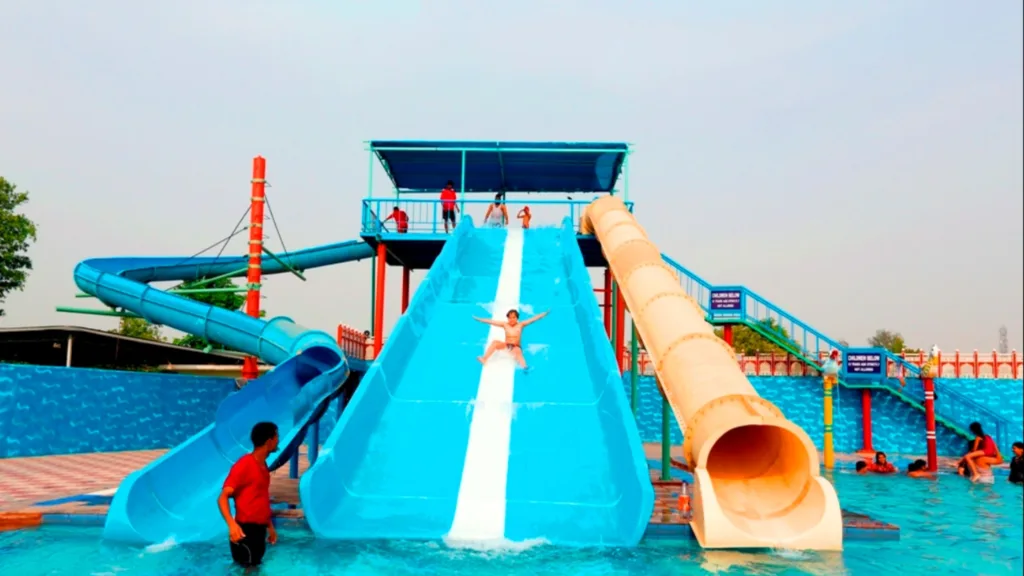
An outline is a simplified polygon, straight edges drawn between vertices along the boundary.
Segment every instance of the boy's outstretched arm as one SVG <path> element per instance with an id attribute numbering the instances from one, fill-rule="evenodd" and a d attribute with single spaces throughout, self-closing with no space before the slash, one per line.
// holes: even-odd
<path id="1" fill-rule="evenodd" d="M 521 322 L 523 326 L 529 325 L 541 319 L 547 315 L 551 310 L 547 310 L 528 319 Z"/>
<path id="2" fill-rule="evenodd" d="M 473 319 L 479 322 L 495 326 L 502 326 L 505 324 L 502 322 L 490 319 L 482 318 L 473 316 Z"/>

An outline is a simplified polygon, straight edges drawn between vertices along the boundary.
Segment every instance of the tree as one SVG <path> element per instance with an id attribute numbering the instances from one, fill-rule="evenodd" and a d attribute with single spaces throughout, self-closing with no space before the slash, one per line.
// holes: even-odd
<path id="1" fill-rule="evenodd" d="M 0 176 L 0 305 L 2 305 L 8 293 L 23 289 L 28 273 L 32 268 L 32 262 L 27 253 L 29 244 L 36 240 L 36 225 L 24 215 L 16 212 L 19 207 L 27 202 L 29 195 L 27 191 L 19 192 L 14 184 Z M 0 317 L 4 316 L 4 310 L 0 306 Z"/>
<path id="2" fill-rule="evenodd" d="M 122 317 L 117 328 L 108 331 L 110 332 L 124 336 L 162 342 L 165 340 L 160 331 L 159 326 L 154 325 L 142 318 L 134 317 Z"/>
<path id="3" fill-rule="evenodd" d="M 732 331 L 733 347 L 736 351 L 749 356 L 760 354 L 776 353 L 789 354 L 791 351 L 775 343 L 748 326 L 734 325 Z M 758 322 L 762 330 L 774 332 L 781 338 L 792 343 L 793 350 L 799 350 L 799 346 L 791 340 L 787 331 L 779 326 L 774 319 L 766 319 Z M 723 337 L 723 331 L 720 327 L 714 330 L 719 337 Z"/>
<path id="4" fill-rule="evenodd" d="M 998 353 L 1005 354 L 1010 352 L 1007 327 L 1004 325 L 999 327 Z"/>
<path id="5" fill-rule="evenodd" d="M 210 292 L 190 294 L 186 293 L 181 296 L 210 305 L 237 312 L 246 302 L 245 296 L 237 292 L 226 292 Z M 204 288 L 225 290 L 239 288 L 231 278 L 223 278 L 206 284 L 203 279 L 181 284 L 178 289 L 184 290 Z M 210 342 L 199 336 L 191 334 L 186 335 L 173 341 L 174 344 L 200 350 L 211 349 L 224 349 L 223 345 Z"/>
<path id="6" fill-rule="evenodd" d="M 879 329 L 868 340 L 869 346 L 883 348 L 895 354 L 916 354 L 921 353 L 921 349 L 907 347 L 903 336 L 898 332 L 883 329 Z"/>

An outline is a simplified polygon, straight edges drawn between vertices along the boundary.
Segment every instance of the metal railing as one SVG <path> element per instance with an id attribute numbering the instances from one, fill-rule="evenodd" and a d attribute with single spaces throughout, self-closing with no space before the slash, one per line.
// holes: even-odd
<path id="1" fill-rule="evenodd" d="M 362 200 L 361 232 L 365 235 L 392 233 L 423 234 L 444 234 L 445 230 L 443 203 L 438 199 L 386 198 L 371 198 Z M 528 207 L 530 215 L 530 227 L 559 227 L 566 217 L 570 218 L 577 232 L 583 212 L 592 200 L 560 200 L 524 198 L 505 199 L 500 205 L 496 205 L 494 199 L 480 199 L 461 199 L 456 201 L 456 223 L 466 214 L 470 214 L 479 227 L 486 227 L 490 223 L 483 220 L 490 206 L 495 206 L 494 212 L 504 206 L 501 225 L 520 227 L 523 223 L 523 209 Z M 626 202 L 627 207 L 633 211 L 633 202 Z M 449 222 L 449 231 L 455 227 Z M 405 227 L 399 226 L 401 221 L 405 222 Z"/>
<path id="2" fill-rule="evenodd" d="M 678 273 L 682 288 L 699 303 L 712 323 L 735 323 L 750 326 L 792 349 L 805 359 L 822 361 L 833 348 L 846 357 L 847 348 L 791 315 L 766 299 L 742 286 L 714 286 L 663 254 L 664 261 Z M 936 415 L 965 434 L 970 422 L 979 422 L 1002 448 L 1007 445 L 1010 423 L 1003 417 L 947 386 L 936 383 L 938 398 L 935 403 Z M 921 407 L 924 403 L 924 393 L 920 378 L 920 367 L 902 357 L 879 348 L 872 350 L 880 355 L 882 375 L 871 380 L 870 387 L 880 387 Z M 902 369 L 905 378 L 910 378 L 905 386 L 891 376 Z M 850 377 L 846 373 L 847 365 L 844 361 L 844 375 Z M 847 386 L 857 386 L 844 381 Z"/>

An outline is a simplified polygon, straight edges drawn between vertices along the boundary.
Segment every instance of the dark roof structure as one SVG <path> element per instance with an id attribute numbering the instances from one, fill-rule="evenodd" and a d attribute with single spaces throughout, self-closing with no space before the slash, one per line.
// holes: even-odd
<path id="1" fill-rule="evenodd" d="M 406 141 L 376 140 L 369 142 L 370 149 L 380 161 L 395 188 L 401 193 L 437 193 L 450 179 L 458 190 L 469 192 L 576 192 L 596 193 L 612 191 L 630 150 L 627 143 L 601 142 L 491 142 L 469 141 Z M 463 169 L 465 177 L 464 188 L 462 180 Z"/>
<path id="2" fill-rule="evenodd" d="M 65 366 L 68 358 L 68 344 L 71 340 L 71 367 L 111 368 L 154 367 L 171 364 L 207 365 L 242 364 L 243 354 L 221 351 L 205 352 L 162 342 L 129 337 L 94 329 L 74 326 L 30 327 L 0 328 L 0 362 L 56 366 Z"/>

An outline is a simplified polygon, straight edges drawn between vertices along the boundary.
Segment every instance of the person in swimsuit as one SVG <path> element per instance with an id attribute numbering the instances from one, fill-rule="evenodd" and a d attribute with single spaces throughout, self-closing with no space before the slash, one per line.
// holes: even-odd
<path id="1" fill-rule="evenodd" d="M 915 478 L 935 479 L 935 475 L 928 470 L 926 460 L 918 459 L 907 465 L 907 473 L 908 477 Z"/>
<path id="2" fill-rule="evenodd" d="M 524 206 L 517 214 L 517 218 L 521 220 L 523 229 L 530 229 L 530 222 L 532 217 L 528 206 Z"/>
<path id="3" fill-rule="evenodd" d="M 278 448 L 278 428 L 273 422 L 259 422 L 251 429 L 250 437 L 253 447 L 252 452 L 241 457 L 231 468 L 218 499 L 218 507 L 228 527 L 231 554 L 234 562 L 247 567 L 257 566 L 262 562 L 268 540 L 271 544 L 277 543 L 277 534 L 272 522 L 269 487 L 270 483 L 270 473 L 266 463 L 268 456 Z M 232 497 L 235 501 L 235 516 L 232 517 L 229 502 Z"/>
<path id="4" fill-rule="evenodd" d="M 501 193 L 497 193 L 493 204 L 489 205 L 488 209 L 484 217 L 484 222 L 488 227 L 497 228 L 503 228 L 507 225 L 509 218 L 506 206 L 504 202 L 504 195 Z"/>
<path id="5" fill-rule="evenodd" d="M 501 321 L 477 317 L 473 319 L 483 323 L 504 328 L 504 342 L 496 340 L 491 342 L 483 355 L 477 359 L 485 365 L 491 355 L 499 350 L 504 349 L 510 353 L 523 370 L 527 368 L 521 345 L 522 329 L 546 316 L 550 311 L 543 312 L 523 321 L 519 322 L 519 314 L 517 310 L 510 310 L 506 315 L 506 321 Z"/>
<path id="6" fill-rule="evenodd" d="M 896 468 L 892 463 L 887 460 L 887 455 L 883 452 L 880 451 L 875 454 L 874 462 L 867 465 L 867 471 L 878 474 L 891 474 L 897 472 Z"/>
<path id="7" fill-rule="evenodd" d="M 974 422 L 968 427 L 975 436 L 969 451 L 963 458 L 971 474 L 970 478 L 972 482 L 977 482 L 984 476 L 991 476 L 991 466 L 1002 463 L 1003 459 L 993 439 L 989 435 L 985 434 L 979 422 Z"/>

